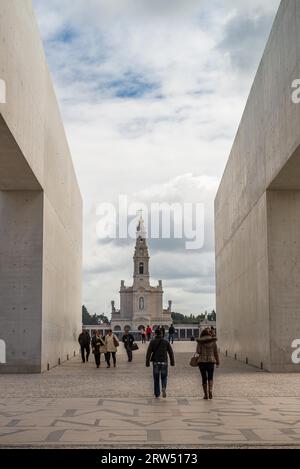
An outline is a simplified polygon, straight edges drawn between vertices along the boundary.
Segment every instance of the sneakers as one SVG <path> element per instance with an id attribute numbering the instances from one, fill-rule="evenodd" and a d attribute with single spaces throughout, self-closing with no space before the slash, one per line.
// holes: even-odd
<path id="1" fill-rule="evenodd" d="M 162 397 L 165 398 L 167 397 L 166 388 L 167 387 L 163 387 L 162 390 Z"/>

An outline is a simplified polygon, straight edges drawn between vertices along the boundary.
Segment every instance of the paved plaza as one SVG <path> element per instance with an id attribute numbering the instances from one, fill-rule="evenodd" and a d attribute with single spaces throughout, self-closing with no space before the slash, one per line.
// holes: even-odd
<path id="1" fill-rule="evenodd" d="M 152 396 L 151 370 L 144 367 L 146 345 L 134 355 L 135 362 L 128 364 L 122 346 L 118 354 L 118 367 L 107 370 L 104 365 L 97 371 L 93 362 L 83 365 L 78 357 L 42 375 L 1 375 L 0 380 L 0 445 L 7 447 L 13 446 L 38 447 L 157 447 L 190 447 L 231 446 L 235 447 L 264 446 L 300 446 L 300 374 L 270 374 L 222 356 L 222 365 L 216 375 L 215 399 L 211 402 L 202 401 L 201 381 L 198 371 L 188 365 L 195 343 L 176 343 L 174 347 L 176 356 L 176 368 L 171 368 L 167 400 L 155 400 Z"/>

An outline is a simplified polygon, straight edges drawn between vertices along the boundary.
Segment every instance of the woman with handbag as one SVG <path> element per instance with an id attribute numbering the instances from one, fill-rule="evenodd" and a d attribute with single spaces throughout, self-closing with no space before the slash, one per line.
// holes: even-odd
<path id="1" fill-rule="evenodd" d="M 196 352 L 198 356 L 198 360 L 197 360 L 199 368 L 202 378 L 202 382 L 205 400 L 213 398 L 213 383 L 215 364 L 218 368 L 220 363 L 217 345 L 217 338 L 212 336 L 210 331 L 206 328 L 201 334 L 200 338 L 197 341 L 197 348 Z"/>
<path id="2" fill-rule="evenodd" d="M 111 356 L 112 356 L 114 367 L 116 367 L 116 355 L 117 349 L 119 346 L 119 342 L 116 336 L 114 335 L 112 330 L 110 329 L 105 337 L 105 342 L 106 352 L 105 356 L 107 364 L 107 368 L 110 368 L 110 360 Z"/>

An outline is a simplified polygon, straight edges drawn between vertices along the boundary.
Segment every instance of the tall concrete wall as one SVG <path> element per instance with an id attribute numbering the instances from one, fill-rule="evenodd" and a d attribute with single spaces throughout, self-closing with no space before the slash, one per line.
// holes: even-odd
<path id="1" fill-rule="evenodd" d="M 0 336 L 6 343 L 6 364 L 0 364 L 0 372 L 40 372 L 65 360 L 78 349 L 77 338 L 81 325 L 81 270 L 82 248 L 82 202 L 63 126 L 32 7 L 31 0 L 2 0 L 0 4 L 0 79 L 5 80 L 7 91 L 6 104 L 0 104 Z"/>
<path id="2" fill-rule="evenodd" d="M 291 345 L 293 340 L 300 337 L 300 319 L 299 296 L 300 278 L 299 235 L 300 213 L 299 209 L 300 185 L 300 105 L 292 102 L 292 82 L 300 76 L 300 2 L 296 0 L 282 0 L 243 115 L 215 202 L 216 259 L 218 325 L 221 349 L 238 358 L 260 366 L 272 371 L 300 371 L 298 366 L 291 363 Z"/>

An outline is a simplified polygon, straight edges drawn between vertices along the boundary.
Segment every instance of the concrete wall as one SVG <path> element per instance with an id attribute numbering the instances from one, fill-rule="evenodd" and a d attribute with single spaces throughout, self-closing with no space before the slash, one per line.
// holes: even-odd
<path id="1" fill-rule="evenodd" d="M 232 239 L 221 251 L 217 250 L 217 261 L 216 265 L 217 277 L 217 304 L 218 332 L 222 349 L 229 352 L 233 356 L 237 355 L 240 359 L 248 359 L 251 363 L 259 365 L 263 361 L 265 366 L 270 366 L 270 348 L 268 280 L 268 256 L 266 212 L 267 208 L 266 195 L 264 194 L 249 214 Z"/>
<path id="2" fill-rule="evenodd" d="M 35 372 L 40 371 L 42 343 L 41 338 L 42 303 L 43 238 L 43 193 L 36 191 L 0 191 L 0 198 L 0 296 L 0 330 L 1 338 L 5 340 L 7 349 L 6 354 L 7 368 L 11 371 L 17 372 L 30 366 L 30 371 Z M 0 365 L 0 370 L 5 371 L 6 365 Z"/>
<path id="3" fill-rule="evenodd" d="M 300 76 L 300 2 L 296 0 L 283 0 L 281 4 L 249 97 L 219 189 L 215 203 L 217 299 L 218 321 L 221 348 L 229 353 L 258 366 L 262 363 L 267 370 L 299 371 L 299 367 L 291 364 L 291 340 L 300 337 L 300 314 L 298 304 L 298 292 L 300 281 L 300 263 L 298 259 L 297 227 L 300 214 L 297 210 L 298 192 L 300 188 L 300 106 L 292 102 L 292 82 Z M 279 191 L 289 191 L 280 195 Z M 287 246 L 291 241 L 293 246 Z M 282 274 L 286 280 L 282 281 Z"/>
<path id="4" fill-rule="evenodd" d="M 270 320 L 270 327 L 271 335 L 270 348 L 272 367 L 272 371 L 279 371 L 283 368 L 287 371 L 292 371 L 296 368 L 291 362 L 291 352 L 290 345 L 294 339 L 300 337 L 300 191 L 273 191 L 267 193 L 268 205 L 268 238 L 269 244 L 268 248 L 269 262 L 269 286 L 270 310 L 272 314 Z"/>
<path id="5" fill-rule="evenodd" d="M 81 325 L 82 202 L 59 110 L 30 0 L 2 0 L 0 4 L 0 78 L 6 82 L 7 102 L 0 105 L 0 278 L 0 338 L 6 341 L 7 364 L 0 366 L 0 372 L 36 372 L 43 371 L 72 355 L 78 349 L 77 338 Z"/>

